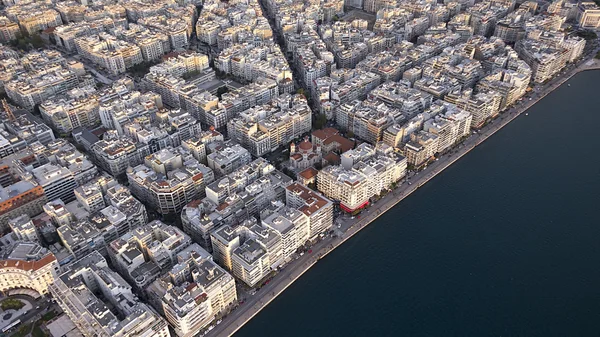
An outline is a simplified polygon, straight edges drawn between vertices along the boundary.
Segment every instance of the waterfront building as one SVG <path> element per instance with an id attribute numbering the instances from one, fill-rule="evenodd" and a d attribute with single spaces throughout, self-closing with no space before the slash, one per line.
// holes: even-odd
<path id="1" fill-rule="evenodd" d="M 406 143 L 404 150 L 404 154 L 407 160 L 407 164 L 411 165 L 414 167 L 419 167 L 432 159 L 434 155 L 439 147 L 439 138 L 437 135 L 424 131 L 419 131 L 419 132 L 411 134 L 410 141 Z"/>
<path id="2" fill-rule="evenodd" d="M 250 218 L 236 225 L 226 225 L 211 233 L 211 239 L 213 251 L 213 255 L 218 262 L 249 286 L 253 287 L 257 285 L 269 275 L 271 271 L 277 268 L 283 261 L 282 238 L 276 231 L 268 227 L 258 225 L 256 218 Z"/>
<path id="3" fill-rule="evenodd" d="M 213 261 L 209 253 L 196 244 L 193 244 L 177 254 L 176 264 L 163 276 L 147 287 L 146 291 L 149 301 L 160 313 L 164 315 L 175 331 L 178 336 L 183 337 L 193 336 L 206 327 L 219 316 L 225 314 L 237 304 L 237 294 L 234 278 Z"/>
<path id="4" fill-rule="evenodd" d="M 282 258 L 284 263 L 291 261 L 292 257 L 309 239 L 309 217 L 305 214 L 296 209 L 285 206 L 273 212 L 261 220 L 262 226 L 274 230 L 281 238 L 281 242 Z"/>
<path id="5" fill-rule="evenodd" d="M 317 177 L 317 189 L 330 198 L 340 202 L 340 208 L 345 211 L 351 213 L 368 205 L 372 197 L 378 195 L 391 188 L 392 184 L 397 183 L 406 173 L 407 162 L 405 158 L 392 154 L 377 154 L 375 148 L 363 142 L 357 149 L 348 151 L 342 155 L 341 166 L 328 166 L 321 170 Z"/>
<path id="6" fill-rule="evenodd" d="M 294 183 L 286 187 L 286 205 L 299 210 L 309 217 L 309 240 L 315 240 L 320 234 L 329 230 L 333 224 L 333 202 L 325 197 L 323 195 L 297 183 Z"/>
<path id="7" fill-rule="evenodd" d="M 519 40 L 515 46 L 515 50 L 519 55 L 531 68 L 532 75 L 531 76 L 532 81 L 539 83 L 543 83 L 550 79 L 564 68 L 570 57 L 570 53 L 567 49 L 560 47 L 552 47 L 547 44 L 540 41 L 529 39 Z"/>

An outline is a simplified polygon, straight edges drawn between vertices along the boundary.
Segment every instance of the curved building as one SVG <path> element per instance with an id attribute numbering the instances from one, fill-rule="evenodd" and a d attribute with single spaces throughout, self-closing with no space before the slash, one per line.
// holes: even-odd
<path id="1" fill-rule="evenodd" d="M 19 289 L 23 288 L 35 290 L 42 295 L 47 294 L 49 285 L 53 283 L 57 276 L 60 270 L 58 262 L 54 255 L 44 248 L 34 243 L 17 243 L 10 251 L 3 255 L 0 261 L 0 291 L 4 292 L 13 289 Z"/>

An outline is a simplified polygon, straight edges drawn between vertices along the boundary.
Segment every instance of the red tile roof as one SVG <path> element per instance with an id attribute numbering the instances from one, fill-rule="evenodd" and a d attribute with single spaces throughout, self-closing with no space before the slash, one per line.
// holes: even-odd
<path id="1" fill-rule="evenodd" d="M 298 175 L 307 180 L 310 179 L 311 179 L 317 175 L 318 173 L 318 172 L 315 168 L 311 167 L 308 168 L 298 173 Z"/>
<path id="2" fill-rule="evenodd" d="M 36 271 L 49 264 L 56 261 L 54 254 L 50 253 L 41 259 L 37 261 L 10 260 L 0 260 L 0 268 L 15 268 L 20 269 L 26 271 Z"/>

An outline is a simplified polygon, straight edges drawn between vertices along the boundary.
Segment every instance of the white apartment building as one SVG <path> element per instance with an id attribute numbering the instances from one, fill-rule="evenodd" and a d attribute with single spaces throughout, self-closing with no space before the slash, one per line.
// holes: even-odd
<path id="1" fill-rule="evenodd" d="M 147 224 L 137 227 L 126 233 L 116 240 L 110 243 L 108 253 L 116 269 L 132 284 L 137 288 L 141 290 L 157 279 L 160 274 L 170 268 L 177 263 L 176 258 L 177 254 L 182 251 L 191 244 L 191 240 L 189 236 L 176 227 L 167 225 L 157 220 L 155 220 Z"/>
<path id="2" fill-rule="evenodd" d="M 8 224 L 11 229 L 13 233 L 19 241 L 32 242 L 38 242 L 40 241 L 38 233 L 36 228 L 31 219 L 27 214 L 23 214 L 13 219 L 9 220 Z"/>
<path id="3" fill-rule="evenodd" d="M 77 184 L 72 173 L 68 168 L 49 163 L 32 170 L 31 173 L 32 178 L 36 180 L 39 184 L 43 188 L 47 198 L 49 200 L 61 199 L 63 202 L 67 203 L 75 199 L 74 190 Z"/>
<path id="4" fill-rule="evenodd" d="M 251 156 L 248 150 L 247 150 L 239 144 L 229 143 L 211 153 L 207 157 L 208 167 L 212 169 L 217 176 L 221 176 L 226 175 L 243 166 L 250 163 L 251 159 Z"/>
<path id="5" fill-rule="evenodd" d="M 150 205 L 157 211 L 163 214 L 179 213 L 185 205 L 193 200 L 204 197 L 205 186 L 214 180 L 214 175 L 211 169 L 198 162 L 191 154 L 183 148 L 166 148 L 150 155 L 145 158 L 145 163 L 128 169 L 127 175 L 132 191 L 136 196 Z"/>
<path id="6" fill-rule="evenodd" d="M 76 47 L 79 54 L 96 64 L 103 67 L 112 74 L 117 74 L 124 73 L 129 68 L 144 61 L 141 49 L 137 45 L 120 40 L 107 33 L 98 33 L 100 34 L 81 37 L 75 40 Z"/>
<path id="7" fill-rule="evenodd" d="M 196 244 L 192 244 L 177 255 L 177 262 L 168 273 L 150 285 L 146 290 L 150 302 L 166 317 L 178 336 L 183 337 L 191 337 L 197 335 L 199 331 L 206 327 L 220 315 L 228 312 L 237 302 L 237 296 L 234 278 L 214 262 L 210 254 Z"/>
<path id="8" fill-rule="evenodd" d="M 319 234 L 324 233 L 332 227 L 333 223 L 333 202 L 319 193 L 313 191 L 308 188 L 297 183 L 294 183 L 286 187 L 286 206 L 297 209 L 309 217 L 309 240 L 313 240 L 317 238 Z"/>
<path id="9" fill-rule="evenodd" d="M 57 303 L 68 316 L 82 335 L 86 337 L 171 337 L 167 322 L 134 296 L 130 285 L 120 276 L 109 268 L 105 259 L 96 251 L 68 265 L 64 273 L 50 286 L 50 290 Z M 112 309 L 99 299 L 94 293 L 101 293 Z M 124 317 L 121 321 L 118 317 Z"/>

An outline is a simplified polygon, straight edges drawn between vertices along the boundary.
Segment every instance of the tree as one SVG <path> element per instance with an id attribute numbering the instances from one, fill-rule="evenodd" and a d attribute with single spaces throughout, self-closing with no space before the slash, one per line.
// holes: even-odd
<path id="1" fill-rule="evenodd" d="M 355 135 L 352 131 L 348 131 L 346 135 L 348 139 L 349 138 L 354 138 L 355 136 Z"/>
<path id="2" fill-rule="evenodd" d="M 306 97 L 305 92 L 305 90 L 301 88 L 297 90 L 297 94 L 302 95 L 305 97 Z"/>
<path id="3" fill-rule="evenodd" d="M 43 47 L 45 43 L 44 42 L 42 38 L 41 38 L 39 34 L 35 34 L 30 37 L 30 41 L 34 48 L 39 48 Z"/>
<path id="4" fill-rule="evenodd" d="M 18 38 L 18 42 L 17 46 L 19 49 L 26 50 L 30 47 L 29 46 L 27 42 L 24 38 L 20 38 L 19 40 Z"/>
<path id="5" fill-rule="evenodd" d="M 226 86 L 222 86 L 217 89 L 217 96 L 220 98 L 223 94 L 228 92 L 229 91 L 227 87 Z"/>
<path id="6" fill-rule="evenodd" d="M 596 33 L 590 30 L 581 30 L 577 32 L 577 34 L 578 36 L 585 39 L 586 40 L 596 40 L 598 37 Z"/>
<path id="7" fill-rule="evenodd" d="M 327 122 L 327 118 L 325 114 L 318 114 L 315 118 L 315 120 L 314 125 L 315 129 L 321 129 L 325 126 Z"/>
<path id="8" fill-rule="evenodd" d="M 200 74 L 200 72 L 196 70 L 194 71 L 193 71 L 186 73 L 181 77 L 186 80 L 187 80 L 196 76 Z"/>

